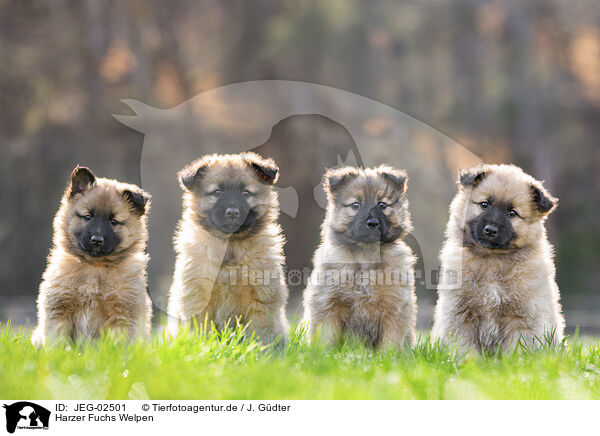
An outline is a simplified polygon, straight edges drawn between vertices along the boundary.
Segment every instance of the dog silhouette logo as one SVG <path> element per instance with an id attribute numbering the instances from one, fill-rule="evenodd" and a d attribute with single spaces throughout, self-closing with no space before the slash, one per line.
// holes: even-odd
<path id="1" fill-rule="evenodd" d="M 291 298 L 298 299 L 304 286 L 302 278 L 305 268 L 310 271 L 312 251 L 319 238 L 319 227 L 324 217 L 327 204 L 322 177 L 327 169 L 345 166 L 373 167 L 384 163 L 407 171 L 410 178 L 409 198 L 413 220 L 419 224 L 406 239 L 419 259 L 416 274 L 417 285 L 423 289 L 437 290 L 439 254 L 445 222 L 437 218 L 447 214 L 447 206 L 456 193 L 456 185 L 447 181 L 462 168 L 477 166 L 481 159 L 452 139 L 421 121 L 395 108 L 345 90 L 307 82 L 276 80 L 261 80 L 229 84 L 203 92 L 171 108 L 158 108 L 133 99 L 121 100 L 134 114 L 113 114 L 116 120 L 144 135 L 140 164 L 141 183 L 145 190 L 152 192 L 153 218 L 149 224 L 150 239 L 148 247 L 151 273 L 158 278 L 149 284 L 149 293 L 155 305 L 167 311 L 167 300 L 163 284 L 170 279 L 175 258 L 174 252 L 163 248 L 171 246 L 173 233 L 181 216 L 181 189 L 176 174 L 187 164 L 200 156 L 213 153 L 230 154 L 251 151 L 273 158 L 280 168 L 280 177 L 275 187 L 280 201 L 281 222 L 287 241 L 286 264 L 288 272 L 295 274 Z M 206 281 L 213 282 L 218 278 L 216 273 Z M 300 273 L 300 282 L 295 278 Z"/>
<path id="2" fill-rule="evenodd" d="M 23 402 L 17 402 L 10 405 L 2 405 L 6 410 L 6 428 L 9 433 L 14 433 L 16 429 L 48 429 L 50 416 L 51 412 L 45 408 L 34 403 L 22 401 Z"/>

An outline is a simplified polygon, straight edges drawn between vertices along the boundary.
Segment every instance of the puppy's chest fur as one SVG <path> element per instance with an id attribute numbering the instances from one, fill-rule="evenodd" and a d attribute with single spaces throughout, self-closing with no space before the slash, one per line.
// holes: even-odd
<path id="1" fill-rule="evenodd" d="M 377 342 L 381 328 L 381 315 L 391 310 L 399 310 L 411 301 L 412 289 L 412 266 L 414 262 L 412 255 L 401 250 L 391 250 L 381 253 L 381 262 L 375 263 L 356 263 L 356 257 L 349 258 L 343 255 L 333 257 L 340 263 L 334 264 L 320 264 L 319 273 L 324 274 L 322 283 L 317 287 L 321 288 L 314 297 L 318 300 L 323 299 L 325 304 L 319 305 L 323 310 L 335 313 L 336 318 L 340 320 L 342 329 L 360 336 L 369 338 L 373 343 Z M 334 274 L 328 278 L 328 271 Z"/>
<path id="2" fill-rule="evenodd" d="M 246 313 L 248 309 L 252 307 L 254 303 L 258 302 L 258 297 L 255 287 L 255 282 L 251 281 L 248 275 L 250 272 L 246 265 L 241 265 L 225 264 L 219 271 L 211 295 L 210 301 L 207 307 L 209 317 L 215 320 L 216 324 L 221 328 L 226 321 L 233 322 L 236 317 L 240 317 L 242 322 L 245 322 Z"/>
<path id="3" fill-rule="evenodd" d="M 225 322 L 233 322 L 237 316 L 243 322 L 247 322 L 247 316 L 249 312 L 265 304 L 270 305 L 283 297 L 278 292 L 277 281 L 281 272 L 281 266 L 279 260 L 271 257 L 261 244 L 254 244 L 230 242 L 224 253 L 221 265 L 218 267 L 218 271 L 206 311 L 211 319 L 221 328 Z M 259 287 L 269 291 L 261 293 L 257 291 Z"/>
<path id="4" fill-rule="evenodd" d="M 350 331 L 373 338 L 373 342 L 378 337 L 380 316 L 386 307 L 393 307 L 399 301 L 408 300 L 408 292 L 404 292 L 403 288 L 394 285 L 388 281 L 394 279 L 386 271 L 391 271 L 391 266 L 385 262 L 380 264 L 358 264 L 345 269 L 350 283 L 340 283 L 339 289 L 331 294 L 333 304 L 339 307 L 345 316 L 341 316 L 343 327 Z"/>
<path id="5" fill-rule="evenodd" d="M 394 274 L 396 270 L 390 265 L 386 263 L 378 263 L 376 264 L 357 264 L 345 265 L 340 268 L 339 265 L 323 265 L 323 270 L 335 270 L 331 290 L 332 298 L 336 300 L 341 304 L 346 304 L 359 307 L 367 307 L 377 303 L 388 294 L 394 291 L 392 285 L 392 281 L 396 278 Z M 325 276 L 325 283 L 329 285 L 327 276 Z"/>
<path id="6" fill-rule="evenodd" d="M 127 287 L 126 283 L 142 281 L 143 287 L 143 277 L 132 277 L 130 273 L 124 273 L 123 268 L 81 265 L 80 267 L 55 272 L 50 283 L 48 296 L 53 308 L 52 317 L 61 321 L 69 319 L 73 327 L 72 336 L 77 337 L 78 335 L 93 336 L 97 334 L 100 328 L 113 322 L 129 319 L 133 316 L 143 290 L 136 292 L 135 286 Z"/>
<path id="7" fill-rule="evenodd" d="M 463 288 L 457 292 L 454 308 L 455 313 L 462 322 L 472 326 L 474 338 L 481 348 L 492 349 L 504 341 L 510 331 L 517 326 L 524 328 L 531 322 L 530 312 L 533 296 L 525 286 L 520 277 L 513 269 L 505 269 L 501 270 L 492 269 L 485 271 L 472 271 L 463 278 Z"/>

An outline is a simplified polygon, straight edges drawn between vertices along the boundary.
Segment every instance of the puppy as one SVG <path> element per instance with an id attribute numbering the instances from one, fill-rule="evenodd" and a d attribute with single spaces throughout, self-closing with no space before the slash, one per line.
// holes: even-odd
<path id="1" fill-rule="evenodd" d="M 279 171 L 274 161 L 249 152 L 235 155 L 208 155 L 185 167 L 178 175 L 183 192 L 183 214 L 175 237 L 176 263 L 167 312 L 172 316 L 168 328 L 171 335 L 177 331 L 180 321 L 186 321 L 195 316 L 201 321 L 206 318 L 221 329 L 227 323 L 235 325 L 236 319 L 249 324 L 249 332 L 254 331 L 263 342 L 267 343 L 286 336 L 288 328 L 284 310 L 288 295 L 282 267 L 284 263 L 283 248 L 284 240 L 278 223 L 279 207 L 277 194 L 273 188 Z"/>
<path id="2" fill-rule="evenodd" d="M 343 334 L 357 337 L 373 347 L 398 347 L 415 342 L 416 298 L 414 287 L 414 264 L 416 260 L 408 246 L 402 239 L 412 228 L 407 200 L 405 196 L 407 177 L 405 172 L 386 166 L 376 168 L 362 169 L 351 167 L 329 170 L 325 175 L 324 185 L 328 199 L 326 217 L 322 226 L 322 242 L 315 252 L 313 260 L 314 268 L 310 282 L 304 294 L 305 321 L 313 338 L 318 327 L 323 326 L 323 332 L 331 340 L 336 340 Z"/>
<path id="3" fill-rule="evenodd" d="M 541 344 L 547 335 L 553 333 L 555 341 L 561 342 L 565 324 L 561 311 L 553 261 L 553 249 L 547 239 L 544 224 L 547 216 L 555 209 L 557 202 L 543 187 L 541 183 L 514 165 L 483 165 L 478 167 L 461 171 L 459 177 L 459 189 L 450 206 L 450 216 L 446 231 L 446 237 L 441 254 L 442 283 L 439 288 L 433 331 L 433 336 L 441 339 L 456 338 L 462 351 L 472 347 L 480 351 L 514 350 L 519 340 L 530 347 Z"/>
<path id="4" fill-rule="evenodd" d="M 145 251 L 148 236 L 146 219 L 150 196 L 137 186 L 97 177 L 87 168 L 77 166 L 72 173 L 70 183 L 65 192 L 59 209 L 53 221 L 53 244 L 40 287 L 38 301 L 38 325 L 32 337 L 33 344 L 44 344 L 49 337 L 77 339 L 97 337 L 102 329 L 115 330 L 129 338 L 149 336 L 151 324 L 152 306 L 147 291 L 147 281 L 146 268 L 148 257 Z"/>

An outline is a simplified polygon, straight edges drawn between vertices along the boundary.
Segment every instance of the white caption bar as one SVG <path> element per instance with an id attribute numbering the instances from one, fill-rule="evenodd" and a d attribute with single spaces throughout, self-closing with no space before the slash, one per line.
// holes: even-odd
<path id="1" fill-rule="evenodd" d="M 74 435 L 131 435 L 133 431 L 151 434 L 204 434 L 215 431 L 222 435 L 239 434 L 249 435 L 290 434 L 376 434 L 384 431 L 388 434 L 430 434 L 443 435 L 459 433 L 463 435 L 530 434 L 576 434 L 580 431 L 595 429 L 597 402 L 571 401 L 519 402 L 515 401 L 268 401 L 153 401 L 50 401 L 0 400 L 5 407 L 0 415 L 0 434 L 13 434 L 21 436 L 40 434 L 33 430 L 46 430 L 41 434 Z"/>

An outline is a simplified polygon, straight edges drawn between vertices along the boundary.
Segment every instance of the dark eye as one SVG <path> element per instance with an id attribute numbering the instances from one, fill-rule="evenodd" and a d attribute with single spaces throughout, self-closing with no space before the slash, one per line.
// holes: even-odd
<path id="1" fill-rule="evenodd" d="M 386 209 L 388 206 L 388 204 L 384 202 L 379 202 L 378 205 L 381 209 Z"/>
<path id="2" fill-rule="evenodd" d="M 509 212 L 509 216 L 512 218 L 516 217 L 517 215 L 518 217 L 518 213 L 513 209 L 512 208 Z"/>
<path id="3" fill-rule="evenodd" d="M 111 225 L 115 226 L 119 224 L 119 222 L 117 220 L 113 219 L 111 219 Z"/>
<path id="4" fill-rule="evenodd" d="M 245 191 L 242 191 L 242 195 L 247 198 L 252 194 L 247 190 L 243 190 Z"/>
<path id="5" fill-rule="evenodd" d="M 489 204 L 490 203 L 486 201 L 482 201 L 484 202 L 479 203 L 482 209 L 484 209 L 488 208 Z"/>
<path id="6" fill-rule="evenodd" d="M 352 209 L 357 210 L 360 208 L 360 203 L 358 202 L 353 202 L 350 206 Z"/>
<path id="7" fill-rule="evenodd" d="M 86 221 L 90 221 L 92 218 L 93 217 L 89 214 L 88 214 L 83 217 Z"/>
<path id="8" fill-rule="evenodd" d="M 222 191 L 219 189 L 217 189 L 211 193 L 212 196 L 219 197 L 221 195 Z"/>

